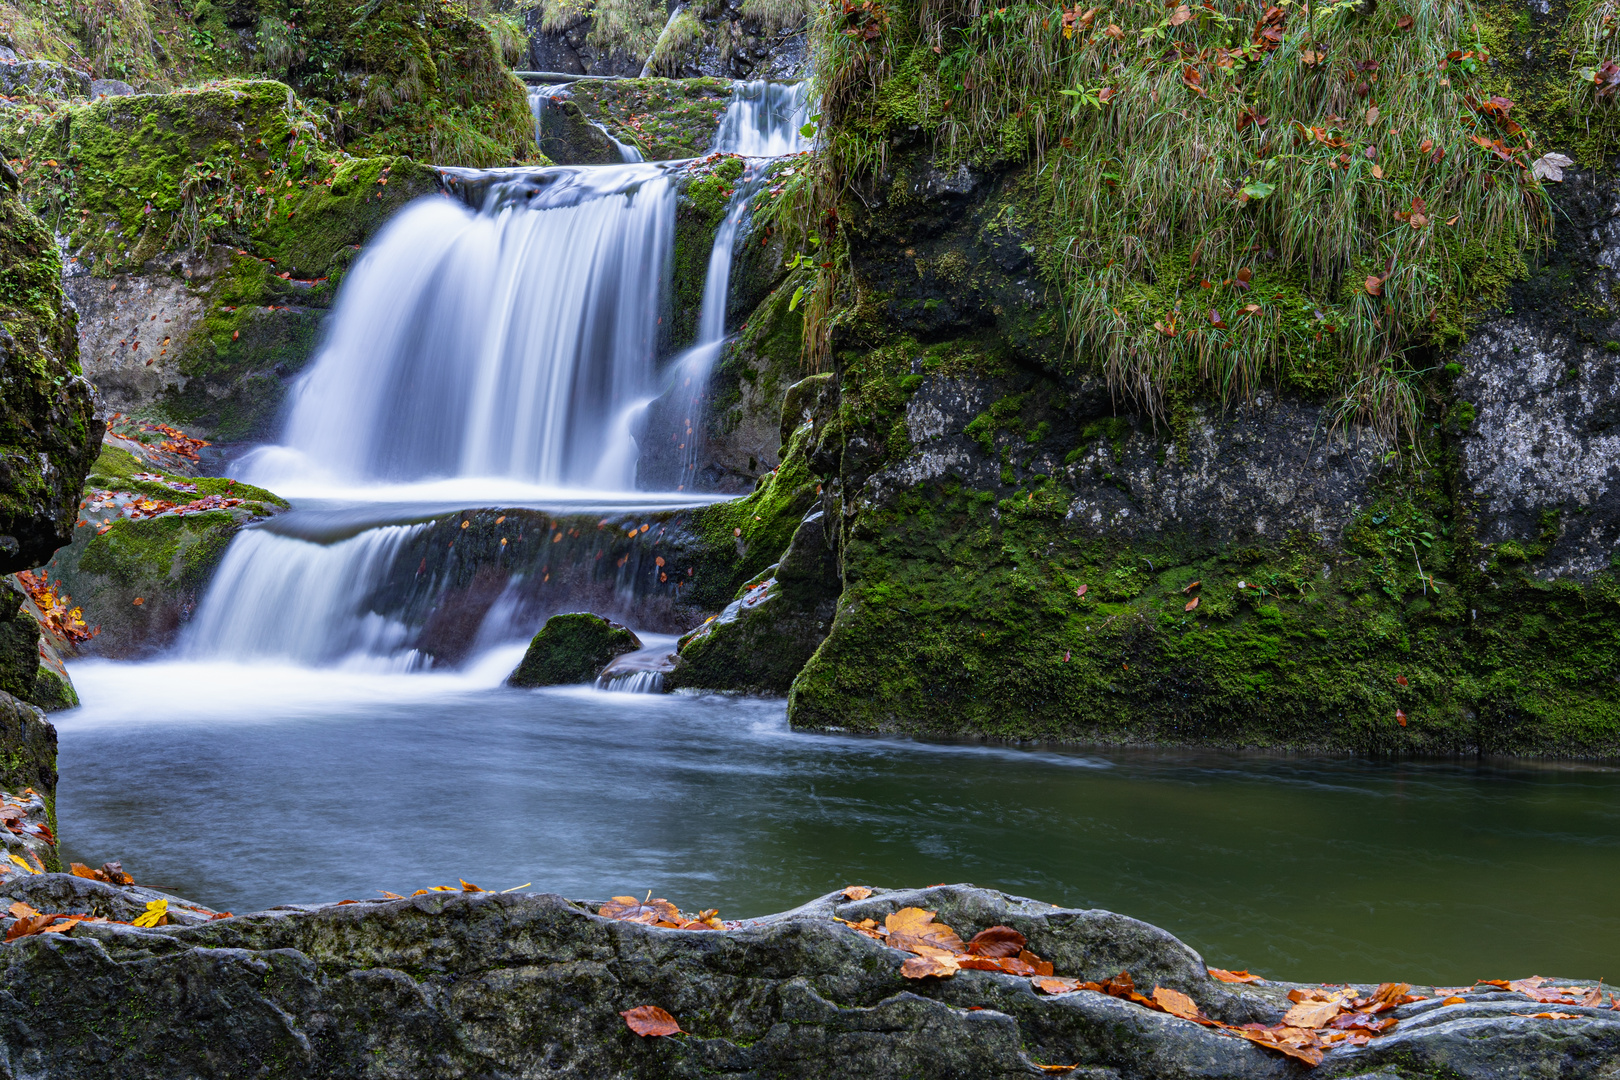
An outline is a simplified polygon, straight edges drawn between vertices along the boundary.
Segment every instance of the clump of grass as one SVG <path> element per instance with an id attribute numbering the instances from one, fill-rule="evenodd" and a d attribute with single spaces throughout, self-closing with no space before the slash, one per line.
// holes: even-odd
<path id="1" fill-rule="evenodd" d="M 795 29 L 804 25 L 814 7 L 808 0 L 743 0 L 740 9 L 742 16 L 757 23 L 762 34 L 773 34 L 784 30 Z"/>
<path id="2" fill-rule="evenodd" d="M 1141 0 L 1070 9 L 1031 3 L 992 8 L 978 0 L 920 0 L 825 11 L 817 21 L 829 169 L 851 185 L 882 170 L 888 131 L 904 122 L 935 132 L 941 157 L 982 165 L 1029 156 L 1038 163 L 1044 233 L 1037 259 L 1062 293 L 1075 366 L 1102 370 L 1116 391 L 1161 418 L 1170 386 L 1191 379 L 1226 401 L 1248 397 L 1268 382 L 1328 371 L 1339 414 L 1392 437 L 1415 428 L 1420 397 L 1413 389 L 1412 349 L 1445 339 L 1484 301 L 1464 251 L 1484 249 L 1497 265 L 1514 263 L 1546 235 L 1545 194 L 1528 173 L 1527 136 L 1482 86 L 1483 53 L 1470 4 L 1416 0 L 1258 6 L 1245 0 L 1216 0 L 1201 6 Z"/>

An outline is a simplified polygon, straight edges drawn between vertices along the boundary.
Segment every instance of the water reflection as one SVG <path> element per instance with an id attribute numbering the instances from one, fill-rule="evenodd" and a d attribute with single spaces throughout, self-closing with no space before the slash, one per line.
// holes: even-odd
<path id="1" fill-rule="evenodd" d="M 119 857 L 141 878 L 234 910 L 471 880 L 493 888 L 523 883 L 586 898 L 651 889 L 689 907 L 719 906 L 727 916 L 773 912 L 849 882 L 907 885 L 964 880 L 1070 905 L 1107 907 L 1168 927 L 1216 963 L 1292 978 L 1462 982 L 1535 973 L 1593 977 L 1595 958 L 1620 955 L 1620 771 L 1600 768 L 1510 768 L 1171 752 L 1069 752 L 801 734 L 788 730 L 781 702 L 605 693 L 591 690 L 511 691 L 496 685 L 518 657 L 507 648 L 466 673 L 416 676 L 198 664 L 77 664 L 72 672 L 87 706 L 62 716 L 59 809 L 65 856 L 93 864 Z"/>

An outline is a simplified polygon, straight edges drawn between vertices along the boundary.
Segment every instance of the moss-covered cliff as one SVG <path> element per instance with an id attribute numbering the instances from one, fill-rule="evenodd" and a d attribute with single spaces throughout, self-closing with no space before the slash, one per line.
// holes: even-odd
<path id="1" fill-rule="evenodd" d="M 1620 644 L 1620 507 L 1607 420 L 1620 393 L 1609 292 L 1614 220 L 1613 120 L 1570 58 L 1606 49 L 1587 12 L 1341 5 L 1319 12 L 1231 5 L 1062 11 L 1029 4 L 983 12 L 892 3 L 834 13 L 820 23 L 823 153 L 779 198 L 816 273 L 803 296 L 805 356 L 835 378 L 839 403 L 809 458 L 835 507 L 842 592 L 831 632 L 793 683 L 789 713 L 797 725 L 1009 738 L 1286 746 L 1374 751 L 1610 754 L 1620 751 L 1620 703 L 1608 658 Z"/>

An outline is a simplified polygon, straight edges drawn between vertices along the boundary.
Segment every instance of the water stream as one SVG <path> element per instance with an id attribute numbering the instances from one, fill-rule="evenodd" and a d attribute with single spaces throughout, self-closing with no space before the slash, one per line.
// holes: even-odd
<path id="1" fill-rule="evenodd" d="M 63 857 L 93 864 L 119 857 L 140 879 L 234 911 L 469 880 L 498 889 L 523 883 L 587 898 L 647 890 L 734 917 L 780 909 L 841 885 L 971 881 L 1057 902 L 1115 908 L 1179 932 L 1213 962 L 1281 977 L 1462 982 L 1531 973 L 1593 976 L 1592 957 L 1620 955 L 1620 770 L 1517 769 L 1191 754 L 1074 753 L 794 734 L 781 702 L 652 692 L 674 637 L 652 633 L 595 687 L 520 692 L 501 685 L 545 613 L 567 603 L 654 613 L 637 591 L 641 544 L 699 494 L 637 491 L 639 411 L 658 394 L 691 389 L 690 418 L 723 342 L 733 248 L 764 170 L 752 163 L 736 186 L 710 256 L 696 342 L 675 357 L 662 339 L 679 163 L 630 164 L 453 173 L 459 198 L 412 203 L 379 234 L 349 274 L 323 346 L 294 393 L 282 438 L 241 461 L 239 475 L 293 498 L 295 509 L 237 537 L 173 657 L 139 665 L 85 660 L 72 668 L 85 707 L 59 716 Z M 740 83 L 715 139 L 715 150 L 765 157 L 803 150 L 807 88 Z M 500 540 L 500 567 L 447 600 L 428 558 Z"/>

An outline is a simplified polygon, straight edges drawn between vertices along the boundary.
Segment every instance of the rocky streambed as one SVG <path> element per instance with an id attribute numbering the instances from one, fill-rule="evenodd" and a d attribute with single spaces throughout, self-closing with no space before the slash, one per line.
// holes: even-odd
<path id="1" fill-rule="evenodd" d="M 989 1078 L 1056 1074 L 1095 1078 L 1252 1077 L 1612 1077 L 1620 1063 L 1620 1018 L 1609 989 L 1586 982 L 1602 1005 L 1538 1003 L 1524 993 L 1498 987 L 1406 989 L 1407 1001 L 1378 1015 L 1386 1031 L 1357 1045 L 1328 1050 L 1315 1068 L 1222 1030 L 1099 991 L 1044 993 L 1036 979 L 1000 971 L 962 970 L 948 978 L 907 978 L 902 967 L 915 956 L 858 930 L 908 908 L 924 908 L 965 938 L 993 926 L 1010 927 L 1062 975 L 1103 982 L 1129 970 L 1141 991 L 1176 990 L 1219 1024 L 1276 1025 L 1302 997 L 1373 995 L 1375 988 L 1217 982 L 1195 952 L 1163 930 L 1108 911 L 1067 909 L 969 886 L 940 886 L 923 890 L 832 893 L 789 912 L 709 929 L 673 929 L 600 916 L 601 905 L 543 893 L 427 892 L 411 897 L 272 909 L 254 914 L 152 928 L 81 922 L 66 933 L 23 937 L 6 947 L 0 982 L 0 1067 L 8 1077 L 699 1077 Z M 15 901 L 128 919 L 138 905 L 115 886 L 65 875 L 14 876 L 3 889 Z M 643 1005 L 667 1010 L 683 1033 L 660 1037 L 635 1035 L 621 1014 Z"/>

